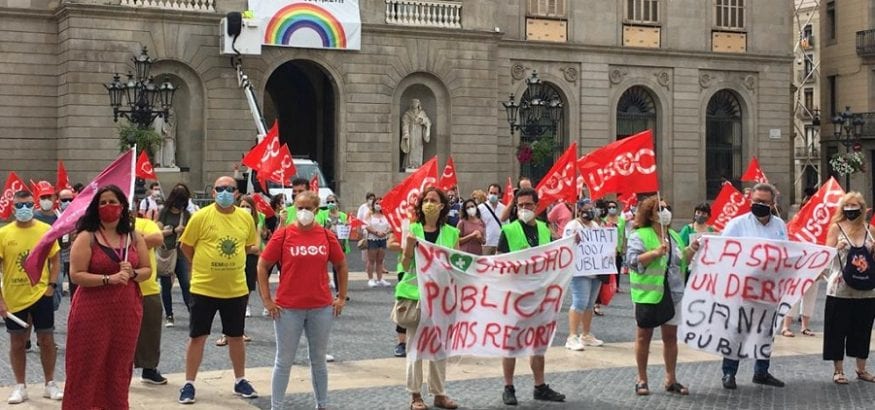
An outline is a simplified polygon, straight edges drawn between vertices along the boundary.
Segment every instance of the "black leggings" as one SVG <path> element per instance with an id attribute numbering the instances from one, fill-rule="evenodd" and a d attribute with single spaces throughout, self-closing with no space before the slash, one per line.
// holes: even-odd
<path id="1" fill-rule="evenodd" d="M 824 329 L 823 360 L 843 360 L 846 354 L 850 357 L 868 359 L 871 334 L 875 317 L 875 299 L 852 299 L 827 296 L 825 306 Z"/>
<path id="2" fill-rule="evenodd" d="M 396 325 L 396 333 L 401 334 L 405 334 L 407 333 L 407 329 L 403 327 Z M 398 272 L 398 283 L 400 283 L 403 278 L 404 272 Z"/>

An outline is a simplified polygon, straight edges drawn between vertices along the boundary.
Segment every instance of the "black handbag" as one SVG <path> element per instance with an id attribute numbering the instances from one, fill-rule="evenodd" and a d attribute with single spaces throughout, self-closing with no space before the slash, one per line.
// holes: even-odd
<path id="1" fill-rule="evenodd" d="M 672 247 L 669 241 L 669 245 L 668 263 L 666 267 L 665 273 L 663 297 L 658 303 L 654 304 L 635 303 L 635 317 L 638 327 L 643 328 L 655 328 L 664 324 L 673 318 L 675 314 L 674 303 L 672 298 L 668 281 L 668 275 L 672 259 Z"/>

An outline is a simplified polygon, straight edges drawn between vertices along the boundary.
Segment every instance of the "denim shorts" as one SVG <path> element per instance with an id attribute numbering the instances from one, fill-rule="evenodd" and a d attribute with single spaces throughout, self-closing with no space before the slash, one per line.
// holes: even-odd
<path id="1" fill-rule="evenodd" d="M 386 249 L 387 247 L 387 239 L 374 239 L 376 240 L 369 239 L 367 242 L 368 247 L 369 251 L 371 249 Z"/>
<path id="2" fill-rule="evenodd" d="M 571 292 L 572 296 L 571 309 L 580 312 L 593 308 L 597 297 L 599 293 L 602 282 L 595 276 L 583 276 L 579 277 L 573 277 L 571 283 Z"/>

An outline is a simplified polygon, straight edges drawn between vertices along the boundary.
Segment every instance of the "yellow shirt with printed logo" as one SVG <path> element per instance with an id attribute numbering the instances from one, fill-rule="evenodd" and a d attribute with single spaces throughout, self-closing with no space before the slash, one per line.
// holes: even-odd
<path id="1" fill-rule="evenodd" d="M 8 224 L 0 229 L 0 258 L 2 258 L 2 294 L 7 310 L 14 313 L 24 310 L 38 301 L 46 292 L 49 280 L 49 274 L 48 263 L 44 264 L 39 282 L 32 287 L 30 281 L 23 267 L 24 262 L 31 251 L 45 234 L 51 229 L 49 225 L 34 219 L 32 226 L 25 228 L 21 228 L 14 222 Z M 54 256 L 60 249 L 57 241 L 53 241 L 48 257 Z"/>
<path id="2" fill-rule="evenodd" d="M 138 283 L 143 297 L 144 296 L 157 295 L 160 291 L 157 281 L 157 263 L 155 249 L 149 249 L 149 258 L 151 265 L 151 273 L 149 279 Z M 162 234 L 161 230 L 155 222 L 149 219 L 136 217 L 135 229 L 137 233 L 144 237 L 155 234 Z M 181 254 L 179 257 L 183 257 Z"/>
<path id="3" fill-rule="evenodd" d="M 221 213 L 214 204 L 197 211 L 190 219 L 180 239 L 181 243 L 194 248 L 191 272 L 190 293 L 224 299 L 244 296 L 249 293 L 245 275 L 246 247 L 257 245 L 258 236 L 254 221 L 250 213 L 240 208 L 235 207 L 232 213 Z"/>

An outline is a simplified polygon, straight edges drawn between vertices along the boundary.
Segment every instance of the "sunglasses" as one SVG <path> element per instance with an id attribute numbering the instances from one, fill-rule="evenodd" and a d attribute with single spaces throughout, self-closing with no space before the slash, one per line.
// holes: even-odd
<path id="1" fill-rule="evenodd" d="M 660 210 L 665 210 L 672 211 L 672 210 L 671 206 L 663 206 L 665 207 L 660 207 Z"/>
<path id="2" fill-rule="evenodd" d="M 20 203 L 15 203 L 14 206 L 16 209 L 29 208 L 33 208 L 34 206 L 34 202 L 18 202 Z"/>
<path id="3" fill-rule="evenodd" d="M 236 191 L 237 188 L 234 186 L 217 186 L 214 188 L 217 193 L 226 192 L 232 193 Z"/>
<path id="4" fill-rule="evenodd" d="M 62 203 L 68 203 L 73 201 L 73 198 L 61 198 L 58 200 Z"/>
<path id="5" fill-rule="evenodd" d="M 330 204 L 336 204 L 336 201 L 328 201 L 325 203 Z"/>

